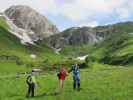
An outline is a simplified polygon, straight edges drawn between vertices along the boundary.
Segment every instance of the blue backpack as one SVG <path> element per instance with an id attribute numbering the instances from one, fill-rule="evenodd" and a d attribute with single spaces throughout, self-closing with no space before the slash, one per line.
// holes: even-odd
<path id="1" fill-rule="evenodd" d="M 79 67 L 77 65 L 73 65 L 72 67 L 73 73 L 74 75 L 78 75 L 80 71 L 79 72 Z"/>

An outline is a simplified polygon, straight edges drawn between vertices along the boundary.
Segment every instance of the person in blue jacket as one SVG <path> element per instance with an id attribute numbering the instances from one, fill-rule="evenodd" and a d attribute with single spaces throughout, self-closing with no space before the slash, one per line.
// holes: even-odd
<path id="1" fill-rule="evenodd" d="M 80 74 L 79 65 L 78 64 L 74 64 L 73 66 L 72 64 L 72 67 L 69 72 L 69 73 L 72 72 L 73 74 L 73 89 L 76 90 L 74 89 L 80 90 Z"/>

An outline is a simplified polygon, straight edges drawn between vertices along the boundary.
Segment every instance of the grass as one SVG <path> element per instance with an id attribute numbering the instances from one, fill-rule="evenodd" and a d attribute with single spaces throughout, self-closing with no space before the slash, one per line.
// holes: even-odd
<path id="1" fill-rule="evenodd" d="M 91 46 L 93 45 L 82 45 L 80 46 L 68 46 L 63 48 L 60 52 L 61 54 L 67 56 L 72 57 L 76 57 L 80 56 L 87 55 L 89 51 L 91 51 L 93 47 Z"/>
<path id="2" fill-rule="evenodd" d="M 39 66 L 45 61 L 49 61 L 47 62 L 51 64 L 51 65 L 53 64 L 60 63 L 61 59 L 62 61 L 63 56 L 56 54 L 55 54 L 53 50 L 43 43 L 39 43 L 38 45 L 34 46 L 26 46 L 21 44 L 19 39 L 11 33 L 8 31 L 9 27 L 5 21 L 3 17 L 0 17 L 0 56 L 3 55 L 10 56 L 14 56 L 18 57 L 21 62 L 23 62 L 23 65 L 30 64 L 34 65 L 35 66 Z M 38 55 L 36 59 L 33 59 L 29 56 L 32 54 Z"/>
<path id="3" fill-rule="evenodd" d="M 104 63 L 103 62 L 108 64 L 119 65 L 127 65 L 131 63 L 132 63 L 133 59 L 132 60 L 133 56 L 133 44 L 132 39 L 133 41 L 133 36 L 132 34 L 124 33 L 115 33 L 113 34 L 105 40 L 99 44 L 98 43 L 94 49 L 93 48 L 90 54 L 89 52 L 90 56 L 90 60 L 91 58 L 96 59 L 94 60 L 100 62 Z"/>
<path id="4" fill-rule="evenodd" d="M 36 97 L 30 99 L 26 99 L 25 96 L 27 87 L 25 82 L 25 78 L 27 77 L 16 78 L 0 79 L 0 84 L 1 88 L 0 93 L 0 99 L 3 100 L 44 100 L 68 100 L 69 97 L 69 100 L 132 100 L 133 96 L 133 79 L 132 81 L 133 75 L 133 68 L 131 67 L 127 67 L 127 68 L 120 66 L 119 67 L 106 65 L 97 64 L 93 64 L 91 68 L 89 69 L 85 69 L 81 70 L 81 91 L 74 91 L 72 88 L 72 78 L 71 74 L 68 76 L 65 82 L 65 87 L 63 93 L 58 95 L 54 95 L 55 91 L 57 91 L 58 84 L 58 80 L 56 74 L 57 73 L 43 73 L 46 75 L 41 76 L 37 76 L 37 79 L 41 86 L 36 89 Z M 101 66 L 100 68 L 98 67 Z"/>

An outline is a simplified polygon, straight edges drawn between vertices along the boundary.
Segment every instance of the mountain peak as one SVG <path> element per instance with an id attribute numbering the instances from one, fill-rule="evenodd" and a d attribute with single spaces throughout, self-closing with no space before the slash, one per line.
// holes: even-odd
<path id="1" fill-rule="evenodd" d="M 10 24 L 10 26 L 14 32 L 16 32 L 20 35 L 21 35 L 25 33 L 32 39 L 33 39 L 33 41 L 41 38 L 42 39 L 46 37 L 48 37 L 55 34 L 59 32 L 56 26 L 49 21 L 46 17 L 40 14 L 33 9 L 28 6 L 22 5 L 14 5 L 16 6 L 12 6 L 6 10 L 5 11 L 5 16 L 7 16 L 12 24 Z M 15 28 L 13 27 L 16 26 Z M 23 33 L 22 31 L 23 29 Z"/>

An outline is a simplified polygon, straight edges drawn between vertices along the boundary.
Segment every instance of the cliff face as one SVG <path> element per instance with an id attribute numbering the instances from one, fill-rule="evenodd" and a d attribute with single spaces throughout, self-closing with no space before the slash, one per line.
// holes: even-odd
<path id="1" fill-rule="evenodd" d="M 5 14 L 13 23 L 14 24 L 20 29 L 25 30 L 25 34 L 26 32 L 27 34 L 30 38 L 33 38 L 33 40 L 36 39 L 43 39 L 44 37 L 48 37 L 55 34 L 59 32 L 55 25 L 54 25 L 44 16 L 43 16 L 37 12 L 33 9 L 27 6 L 24 6 L 21 5 L 17 6 L 12 6 L 5 11 Z M 17 34 L 22 34 L 22 32 L 21 32 Z"/>
<path id="2" fill-rule="evenodd" d="M 92 28 L 82 27 L 84 28 L 71 28 L 64 31 L 59 34 L 55 35 L 52 36 L 46 39 L 46 42 L 50 45 L 51 45 L 55 48 L 61 48 L 68 45 L 72 45 L 76 46 L 75 45 L 79 46 L 83 44 L 93 43 L 93 44 L 98 42 L 98 41 L 101 39 L 95 36 L 97 35 L 93 32 Z"/>
<path id="3" fill-rule="evenodd" d="M 27 6 L 23 6 L 19 5 L 20 6 L 13 6 L 9 8 L 5 11 L 5 16 L 8 23 L 11 28 L 11 30 L 14 31 L 10 33 L 13 33 L 22 40 L 24 40 L 21 42 L 27 42 L 31 44 L 33 44 L 35 41 L 40 43 L 46 44 L 53 48 L 62 48 L 66 46 L 78 46 L 86 44 L 95 44 L 100 42 L 101 41 L 102 41 L 111 35 L 115 33 L 128 33 L 133 32 L 132 26 L 133 28 L 133 22 L 118 23 L 116 24 L 104 26 L 100 26 L 92 28 L 88 27 L 74 27 L 64 30 L 66 31 L 60 32 L 59 32 L 55 25 L 52 24 L 46 17 L 41 15 L 37 12 L 31 8 Z M 111 38 L 113 38 L 112 36 Z"/>
<path id="4" fill-rule="evenodd" d="M 113 34 L 124 33 L 128 33 L 133 32 L 132 26 L 133 28 L 133 22 L 126 22 L 124 23 L 119 23 L 111 25 L 103 26 L 99 26 L 94 28 L 86 27 L 77 27 L 68 29 L 64 31 L 59 34 L 54 35 L 50 37 L 45 40 L 46 41 L 48 45 L 50 45 L 55 48 L 61 48 L 67 46 L 78 46 L 86 44 L 95 44 L 100 42 L 107 38 Z M 111 38 L 113 38 L 112 36 Z"/>

